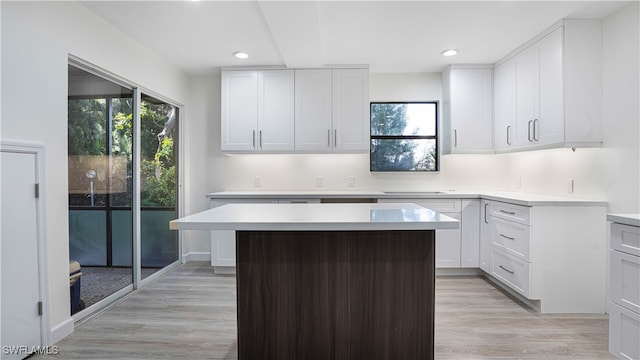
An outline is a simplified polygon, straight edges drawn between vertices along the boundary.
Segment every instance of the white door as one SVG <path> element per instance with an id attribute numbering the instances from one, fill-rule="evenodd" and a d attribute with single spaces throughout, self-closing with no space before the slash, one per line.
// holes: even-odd
<path id="1" fill-rule="evenodd" d="M 36 155 L 32 153 L 8 152 L 3 150 L 1 157 L 1 254 L 1 339 L 3 359 L 21 359 L 27 356 L 30 350 L 9 354 L 12 346 L 25 346 L 29 349 L 42 345 L 41 328 L 41 317 L 38 310 L 38 302 L 41 301 L 40 292 L 39 261 L 38 222 L 38 206 L 35 194 L 36 174 Z"/>
<path id="2" fill-rule="evenodd" d="M 255 150 L 257 143 L 257 122 L 258 104 L 257 100 L 258 90 L 257 71 L 223 71 L 221 75 L 221 150 L 225 151 L 244 150 Z"/>
<path id="3" fill-rule="evenodd" d="M 453 130 L 452 137 L 453 150 L 459 152 L 479 152 L 493 150 L 492 102 L 492 68 L 453 68 L 451 72 L 451 115 Z"/>
<path id="4" fill-rule="evenodd" d="M 369 92 L 368 69 L 332 69 L 333 100 L 332 104 L 333 110 L 333 148 L 343 150 L 369 150 L 370 144 L 370 132 L 369 128 L 370 124 L 369 113 Z"/>
<path id="5" fill-rule="evenodd" d="M 509 60 L 494 69 L 494 84 L 495 88 L 494 109 L 494 127 L 495 149 L 508 149 L 514 144 L 516 111 L 516 87 L 515 60 Z"/>
<path id="6" fill-rule="evenodd" d="M 258 71 L 258 133 L 257 148 L 261 150 L 273 151 L 294 149 L 294 70 L 267 70 L 269 71 Z"/>
<path id="7" fill-rule="evenodd" d="M 332 105 L 332 73 L 330 69 L 322 69 L 318 70 L 295 70 L 295 150 L 330 150 L 333 146 Z"/>
<path id="8" fill-rule="evenodd" d="M 537 73 L 536 69 L 537 63 L 537 52 L 535 48 L 529 48 L 516 57 L 516 127 L 515 132 L 514 145 L 519 146 L 526 146 L 533 143 L 533 124 L 537 114 L 536 103 Z"/>
<path id="9" fill-rule="evenodd" d="M 534 130 L 533 136 L 536 142 L 543 144 L 564 143 L 564 116 L 563 93 L 564 91 L 562 33 L 562 29 L 558 29 L 541 40 L 538 45 L 539 73 L 539 86 L 537 90 L 538 100 L 538 113 L 534 123 Z"/>

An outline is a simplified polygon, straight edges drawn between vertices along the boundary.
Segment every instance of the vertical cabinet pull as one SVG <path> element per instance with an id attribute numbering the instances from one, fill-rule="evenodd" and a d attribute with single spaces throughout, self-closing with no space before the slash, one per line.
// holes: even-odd
<path id="1" fill-rule="evenodd" d="M 337 129 L 334 129 L 334 148 L 337 148 Z"/>
<path id="2" fill-rule="evenodd" d="M 487 212 L 488 212 L 487 210 L 489 203 L 485 203 L 484 206 L 484 222 L 488 224 L 489 223 L 487 219 Z"/>
<path id="3" fill-rule="evenodd" d="M 256 132 L 254 129 L 252 132 L 252 145 L 255 150 L 256 147 Z"/>
<path id="4" fill-rule="evenodd" d="M 458 143 L 457 136 L 457 129 L 454 129 L 454 147 L 457 147 Z"/>
<path id="5" fill-rule="evenodd" d="M 535 141 L 539 141 L 539 137 L 538 124 L 539 123 L 538 119 L 534 119 L 533 122 L 533 138 Z"/>
<path id="6" fill-rule="evenodd" d="M 331 148 L 331 133 L 329 128 L 327 131 L 327 147 Z"/>
<path id="7" fill-rule="evenodd" d="M 534 120 L 529 120 L 528 123 L 528 141 L 531 142 L 533 141 L 532 137 L 532 133 L 531 129 L 533 121 Z"/>
<path id="8" fill-rule="evenodd" d="M 506 137 L 507 139 L 506 140 L 508 145 L 511 145 L 510 133 L 511 129 L 511 125 L 509 125 L 507 126 Z"/>
<path id="9" fill-rule="evenodd" d="M 263 145 L 262 136 L 262 130 L 260 130 L 259 133 L 259 146 L 261 150 Z"/>

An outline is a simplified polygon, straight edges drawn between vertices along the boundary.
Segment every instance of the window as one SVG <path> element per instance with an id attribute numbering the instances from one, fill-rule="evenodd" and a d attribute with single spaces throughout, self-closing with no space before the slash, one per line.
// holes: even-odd
<path id="1" fill-rule="evenodd" d="M 438 158 L 437 119 L 437 102 L 372 102 L 370 106 L 371 132 L 370 161 L 370 170 L 374 172 L 379 171 L 414 171 L 433 172 L 439 170 Z"/>

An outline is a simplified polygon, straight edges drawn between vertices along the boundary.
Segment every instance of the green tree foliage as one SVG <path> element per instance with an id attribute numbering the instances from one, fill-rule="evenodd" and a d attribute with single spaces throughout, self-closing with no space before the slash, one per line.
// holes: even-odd
<path id="1" fill-rule="evenodd" d="M 113 98 L 111 102 L 113 117 L 110 152 L 107 143 L 107 100 L 102 99 L 69 100 L 69 127 L 68 134 L 70 155 L 124 155 L 127 159 L 127 194 L 113 195 L 112 204 L 118 206 L 130 205 L 133 169 L 133 125 L 132 98 Z M 141 200 L 142 206 L 174 207 L 176 203 L 176 172 L 174 154 L 174 132 L 172 128 L 165 129 L 169 114 L 172 107 L 166 104 L 156 104 L 142 100 L 140 113 L 141 121 L 140 147 L 141 161 Z"/>
<path id="2" fill-rule="evenodd" d="M 377 171 L 401 171 L 415 168 L 414 151 L 416 144 L 410 140 L 390 139 L 373 139 L 371 150 L 371 169 Z M 406 109 L 406 104 L 375 104 L 371 111 L 371 132 L 372 136 L 379 135 L 386 135 L 395 136 L 402 135 L 407 126 Z"/>
<path id="3" fill-rule="evenodd" d="M 106 99 L 81 99 L 79 100 L 68 100 L 68 155 L 106 155 Z"/>

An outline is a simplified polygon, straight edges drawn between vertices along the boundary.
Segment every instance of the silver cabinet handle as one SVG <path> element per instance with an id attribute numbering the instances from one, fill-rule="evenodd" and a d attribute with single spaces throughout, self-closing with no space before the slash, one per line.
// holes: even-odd
<path id="1" fill-rule="evenodd" d="M 500 209 L 499 211 L 505 214 L 511 215 L 515 215 L 515 212 L 511 212 Z"/>
<path id="2" fill-rule="evenodd" d="M 263 145 L 262 136 L 262 130 L 260 130 L 259 133 L 259 146 L 261 150 Z"/>
<path id="3" fill-rule="evenodd" d="M 539 141 L 538 132 L 538 124 L 539 120 L 538 119 L 534 119 L 533 122 L 533 140 L 538 141 Z"/>
<path id="4" fill-rule="evenodd" d="M 289 202 L 292 204 L 305 204 L 309 203 L 308 201 L 300 200 L 293 200 Z"/>
<path id="5" fill-rule="evenodd" d="M 337 148 L 337 129 L 334 129 L 334 148 Z"/>
<path id="6" fill-rule="evenodd" d="M 254 129 L 252 132 L 252 145 L 255 150 L 256 147 L 256 132 Z"/>
<path id="7" fill-rule="evenodd" d="M 528 138 L 529 142 L 530 142 L 534 141 L 532 140 L 531 131 L 531 126 L 533 122 L 533 120 L 529 120 L 528 123 Z"/>
<path id="8" fill-rule="evenodd" d="M 514 241 L 515 239 L 514 237 L 510 237 L 500 233 L 499 235 L 502 237 L 507 239 L 510 240 Z"/>
<path id="9" fill-rule="evenodd" d="M 511 145 L 510 133 L 511 129 L 511 125 L 508 125 L 507 128 L 507 132 L 506 136 L 507 140 L 506 140 L 508 145 Z"/>
<path id="10" fill-rule="evenodd" d="M 487 219 L 487 209 L 489 204 L 487 203 L 485 203 L 484 206 L 484 222 L 488 224 L 489 223 Z"/>
<path id="11" fill-rule="evenodd" d="M 514 274 L 514 271 L 508 269 L 501 265 L 499 265 L 500 268 L 505 271 L 511 274 Z"/>
<path id="12" fill-rule="evenodd" d="M 327 147 L 331 148 L 331 131 L 329 128 L 327 131 Z"/>
<path id="13" fill-rule="evenodd" d="M 454 129 L 454 147 L 457 147 L 458 143 L 457 136 L 457 129 Z"/>

